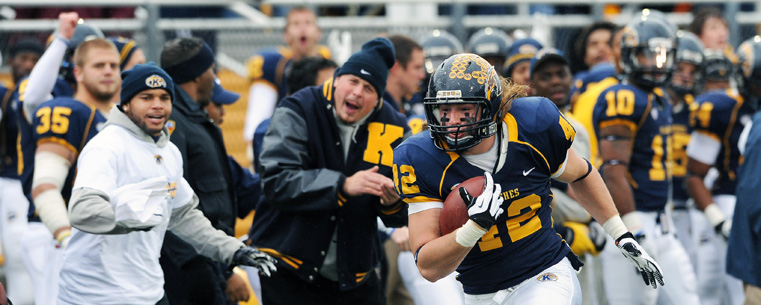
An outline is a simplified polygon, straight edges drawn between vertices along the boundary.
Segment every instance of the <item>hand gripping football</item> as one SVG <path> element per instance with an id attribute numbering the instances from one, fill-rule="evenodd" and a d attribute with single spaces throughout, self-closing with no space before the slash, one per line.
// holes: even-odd
<path id="1" fill-rule="evenodd" d="M 467 205 L 463 200 L 459 193 L 459 188 L 465 187 L 469 194 L 474 197 L 480 196 L 483 191 L 485 180 L 483 175 L 471 178 L 461 183 L 454 188 L 447 197 L 440 215 L 440 227 L 441 235 L 443 236 L 459 228 L 466 223 L 469 218 L 467 207 Z"/>

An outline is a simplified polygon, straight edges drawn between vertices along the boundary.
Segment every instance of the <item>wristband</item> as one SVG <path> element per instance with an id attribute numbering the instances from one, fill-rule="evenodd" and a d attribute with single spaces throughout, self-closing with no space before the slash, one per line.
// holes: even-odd
<path id="1" fill-rule="evenodd" d="M 71 234 L 71 230 L 65 230 L 58 234 L 58 235 L 56 238 L 57 242 L 60 243 L 65 238 L 70 236 Z"/>
<path id="2" fill-rule="evenodd" d="M 456 242 L 464 247 L 469 248 L 474 246 L 478 241 L 487 231 L 481 228 L 472 220 L 468 220 L 463 226 L 455 231 L 456 237 Z"/>
<path id="3" fill-rule="evenodd" d="M 60 34 L 56 34 L 55 37 L 56 39 L 60 39 L 63 42 L 68 46 L 70 43 L 69 39 L 66 38 Z"/>
<path id="4" fill-rule="evenodd" d="M 726 220 L 724 214 L 720 209 L 715 203 L 711 203 L 704 209 L 704 213 L 709 221 L 712 227 L 715 227 L 722 223 L 722 222 Z"/>
<path id="5" fill-rule="evenodd" d="M 636 236 L 640 234 L 642 230 L 642 225 L 641 220 L 639 216 L 639 212 L 635 211 L 626 214 L 621 217 L 621 219 L 626 226 L 625 227 Z"/>
<path id="6" fill-rule="evenodd" d="M 626 227 L 626 226 L 619 215 L 615 215 L 607 220 L 602 226 L 605 230 L 614 240 L 618 240 L 622 236 L 629 232 Z"/>

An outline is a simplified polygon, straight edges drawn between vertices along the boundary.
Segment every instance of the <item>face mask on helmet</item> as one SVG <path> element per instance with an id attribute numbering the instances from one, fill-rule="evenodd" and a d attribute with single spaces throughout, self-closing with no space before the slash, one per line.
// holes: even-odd
<path id="1" fill-rule="evenodd" d="M 676 39 L 676 33 L 664 22 L 656 18 L 647 18 L 643 17 L 631 23 L 622 29 L 621 48 L 621 66 L 631 82 L 649 91 L 656 87 L 664 86 L 670 79 L 675 67 Z"/>
<path id="2" fill-rule="evenodd" d="M 447 151 L 463 151 L 478 145 L 483 139 L 495 135 L 497 128 L 497 118 L 502 96 L 502 90 L 499 78 L 493 67 L 484 59 L 474 54 L 457 54 L 445 60 L 436 70 L 429 83 L 427 96 L 424 101 L 425 110 L 430 134 L 437 148 Z"/>
<path id="3" fill-rule="evenodd" d="M 678 47 L 676 53 L 676 68 L 671 81 L 668 85 L 671 90 L 681 98 L 688 94 L 696 95 L 701 89 L 703 85 L 704 73 L 703 64 L 704 66 L 704 48 L 702 43 L 697 36 L 692 33 L 683 31 L 679 31 L 677 35 L 678 39 Z"/>
<path id="4" fill-rule="evenodd" d="M 741 81 L 738 87 L 741 89 L 744 96 L 757 111 L 759 108 L 759 98 L 761 98 L 761 36 L 754 36 L 741 44 L 737 49 L 737 53 L 739 65 L 739 73 L 741 77 L 737 78 Z"/>
<path id="5" fill-rule="evenodd" d="M 735 65 L 723 52 L 714 50 L 707 50 L 705 53 L 704 71 L 706 80 L 715 82 L 722 81 L 729 81 L 735 77 L 736 70 L 735 69 Z"/>
<path id="6" fill-rule="evenodd" d="M 675 56 L 675 52 L 672 42 L 665 38 L 652 38 L 647 45 L 641 45 L 636 47 L 629 53 L 631 65 L 631 76 L 633 76 L 635 82 L 645 87 L 652 88 L 665 85 L 670 78 L 674 70 Z"/>

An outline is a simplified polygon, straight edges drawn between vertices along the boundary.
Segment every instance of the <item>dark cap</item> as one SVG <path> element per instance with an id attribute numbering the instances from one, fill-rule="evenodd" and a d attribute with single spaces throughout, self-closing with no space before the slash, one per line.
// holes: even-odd
<path id="1" fill-rule="evenodd" d="M 28 38 L 24 38 L 26 39 L 21 40 L 15 44 L 10 48 L 9 55 L 12 58 L 20 53 L 25 52 L 29 52 L 34 53 L 40 56 L 43 54 L 44 50 L 42 43 L 34 39 Z"/>
<path id="2" fill-rule="evenodd" d="M 507 58 L 505 64 L 506 68 L 503 74 L 504 75 L 509 77 L 516 64 L 527 60 L 531 60 L 538 51 L 543 48 L 540 42 L 534 39 L 530 38 L 525 38 L 515 41 L 514 44 L 509 49 Z"/>
<path id="3" fill-rule="evenodd" d="M 120 108 L 124 105 L 130 102 L 133 97 L 143 91 L 151 89 L 162 89 L 166 90 L 174 102 L 174 83 L 171 77 L 162 69 L 152 63 L 147 64 L 137 64 L 131 69 L 121 72 L 122 80 Z"/>
<path id="4" fill-rule="evenodd" d="M 565 57 L 562 52 L 554 48 L 547 47 L 538 51 L 535 55 L 531 60 L 530 68 L 530 72 L 532 76 L 539 67 L 544 64 L 548 62 L 556 62 L 562 65 L 568 66 L 569 64 L 568 60 Z"/>
<path id="5" fill-rule="evenodd" d="M 385 38 L 374 38 L 363 45 L 361 50 L 353 54 L 343 65 L 337 74 L 339 76 L 346 74 L 351 74 L 359 77 L 370 83 L 375 89 L 380 99 L 385 89 L 389 69 L 395 64 L 395 57 L 394 48 L 391 42 Z"/>
<path id="6" fill-rule="evenodd" d="M 228 105 L 235 103 L 240 97 L 240 94 L 224 89 L 219 78 L 216 78 L 211 99 L 212 102 L 217 104 Z"/>

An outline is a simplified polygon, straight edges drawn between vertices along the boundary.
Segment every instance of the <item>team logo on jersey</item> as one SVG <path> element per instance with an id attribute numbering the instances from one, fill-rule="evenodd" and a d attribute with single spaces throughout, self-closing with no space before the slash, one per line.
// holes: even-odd
<path id="1" fill-rule="evenodd" d="M 150 87 L 151 88 L 166 88 L 166 82 L 163 77 L 154 74 L 148 77 L 145 82 L 146 86 Z"/>
<path id="2" fill-rule="evenodd" d="M 165 125 L 165 127 L 167 127 L 170 137 L 176 126 L 176 124 L 174 120 L 168 120 Z"/>
<path id="3" fill-rule="evenodd" d="M 553 273 L 545 273 L 543 274 L 542 274 L 537 277 L 537 281 L 540 282 L 552 281 L 556 281 L 558 280 L 558 276 L 557 276 Z"/>
<path id="4" fill-rule="evenodd" d="M 658 120 L 659 113 L 657 109 L 653 108 L 652 110 L 651 108 L 651 116 L 652 116 L 654 120 Z"/>
<path id="5" fill-rule="evenodd" d="M 155 155 L 154 158 L 156 160 L 156 164 L 161 164 L 163 160 L 163 157 L 160 155 Z"/>

